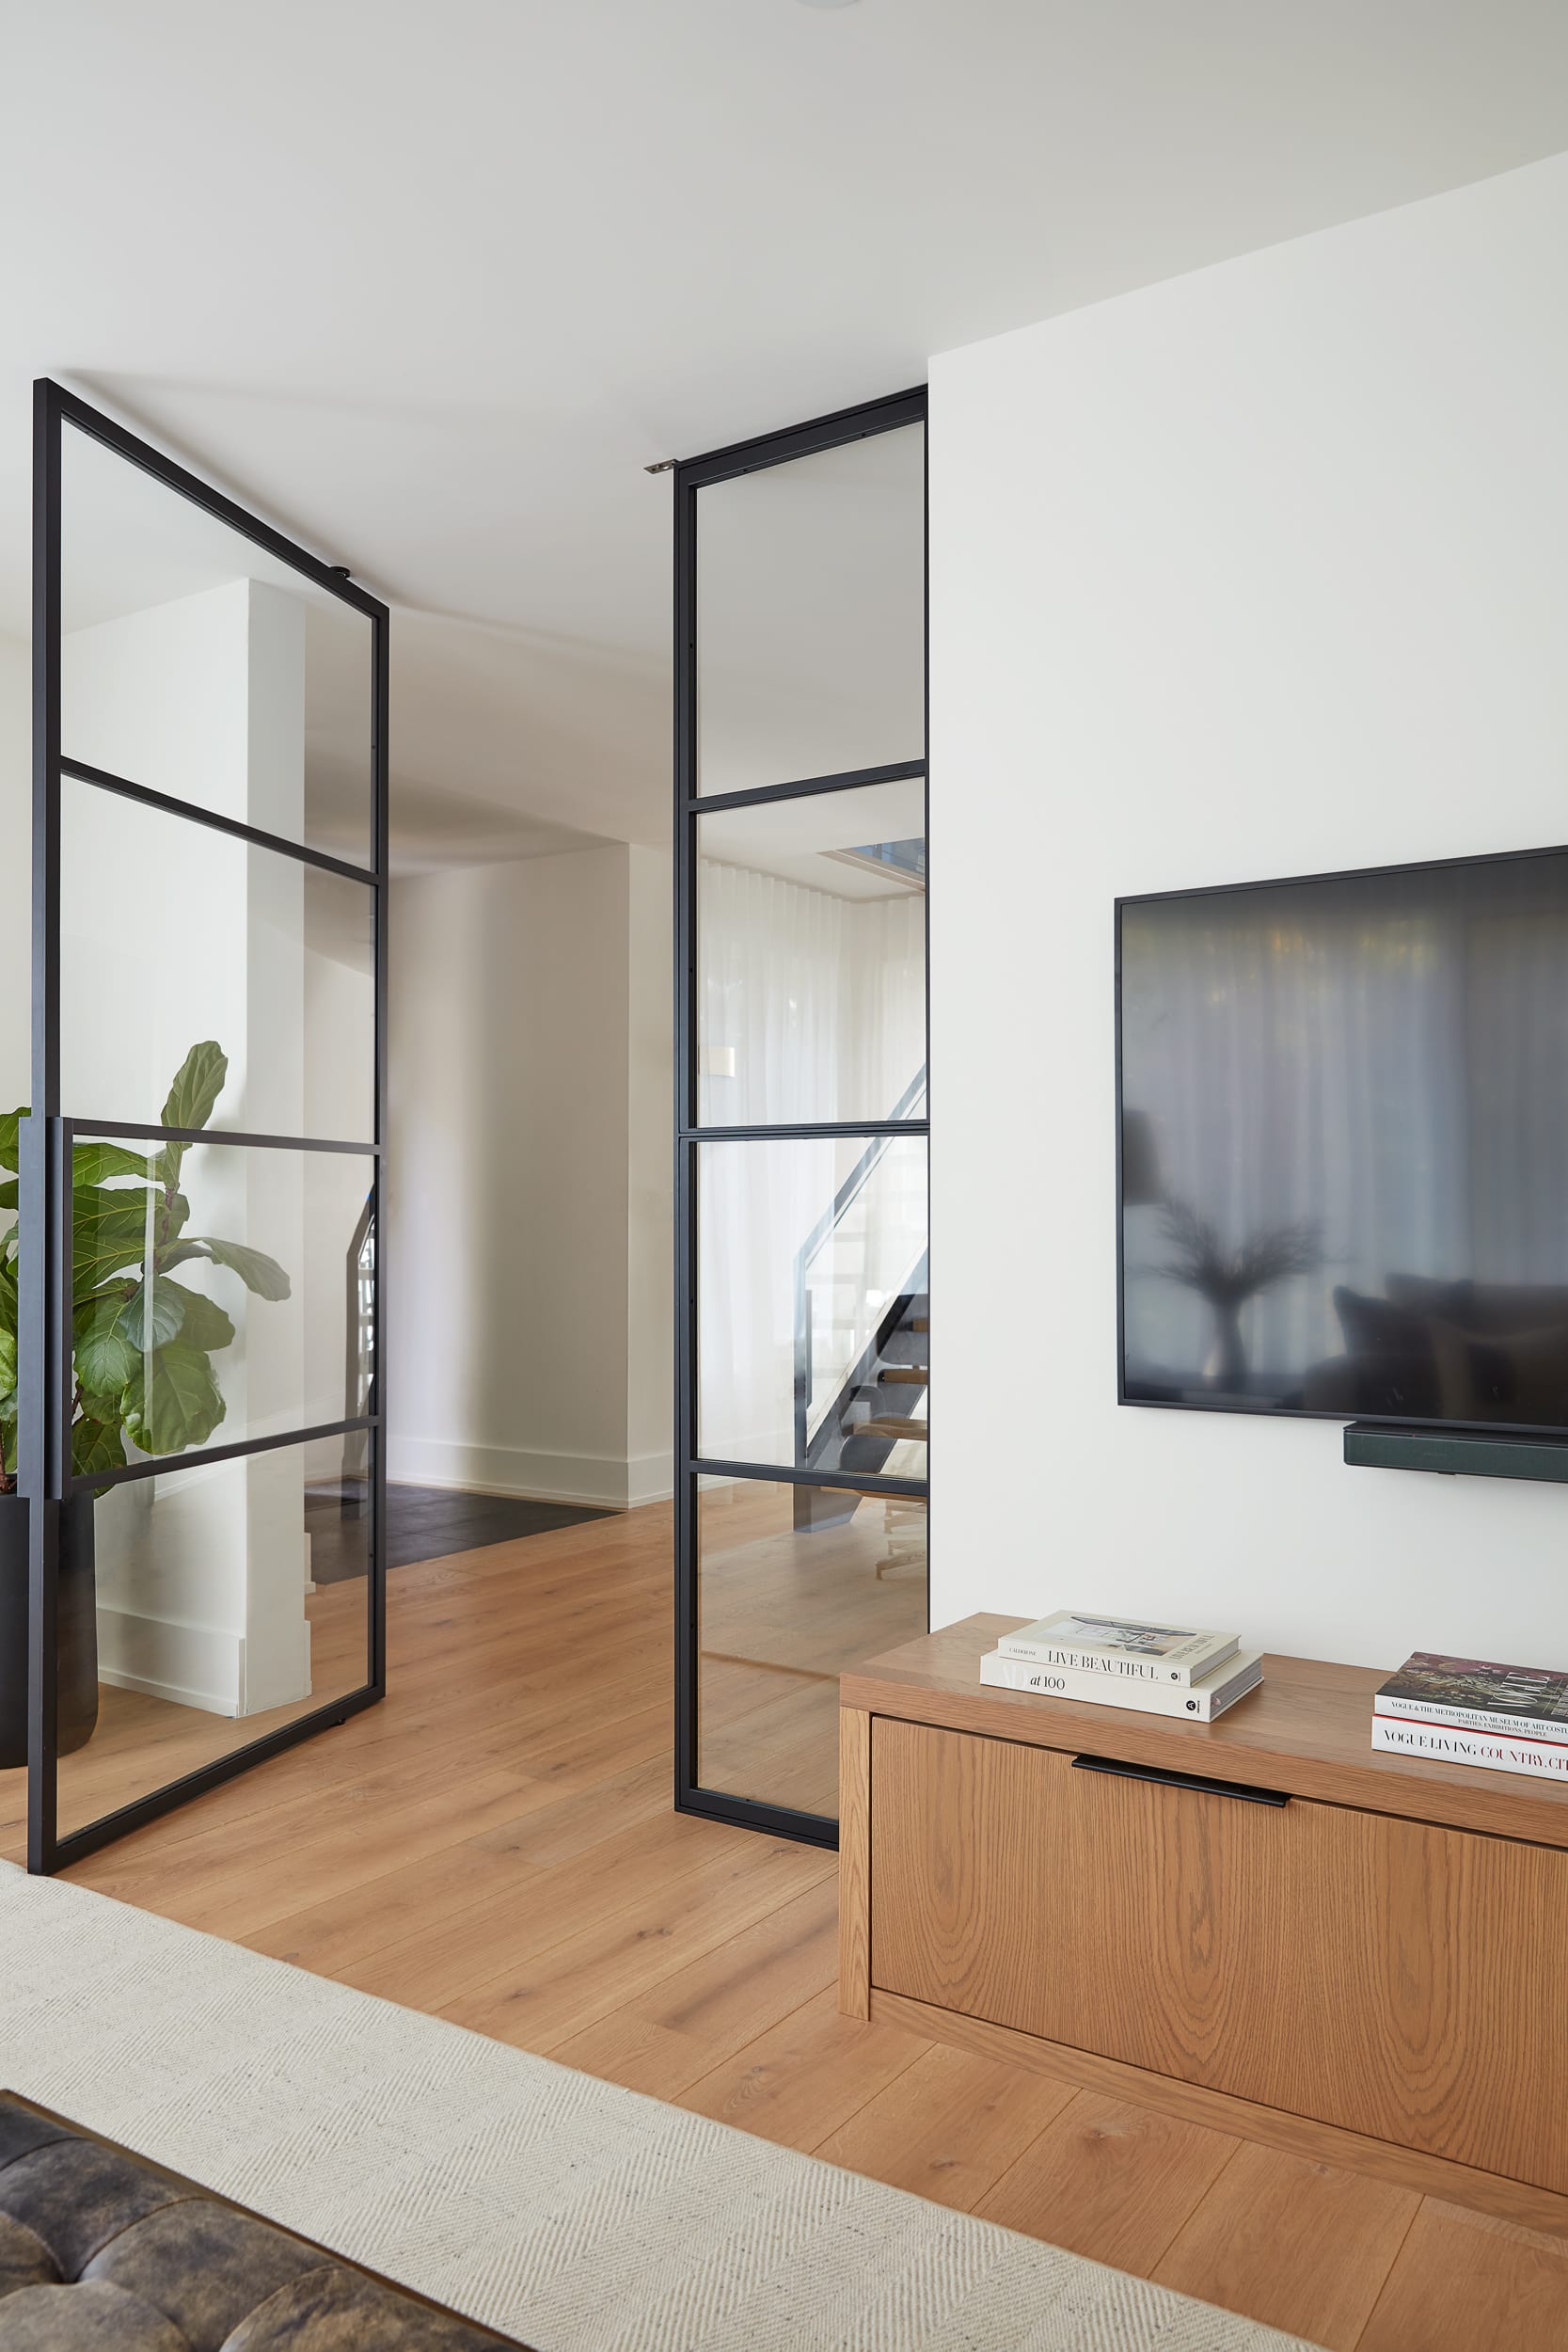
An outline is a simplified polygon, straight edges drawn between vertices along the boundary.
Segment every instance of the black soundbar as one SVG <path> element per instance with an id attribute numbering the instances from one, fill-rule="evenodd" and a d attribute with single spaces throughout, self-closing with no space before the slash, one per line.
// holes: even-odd
<path id="1" fill-rule="evenodd" d="M 1350 1465 L 1410 1470 L 1568 1484 L 1568 1439 L 1392 1427 L 1354 1422 L 1344 1429 L 1344 1461 Z"/>

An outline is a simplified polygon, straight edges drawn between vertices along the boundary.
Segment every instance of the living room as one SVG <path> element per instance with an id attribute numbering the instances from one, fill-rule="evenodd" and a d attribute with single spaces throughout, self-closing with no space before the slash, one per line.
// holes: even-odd
<path id="1" fill-rule="evenodd" d="M 1544 2352 L 1568 2339 L 1568 1688 L 1557 1485 L 1568 1483 L 1568 858 L 1562 835 L 1568 18 L 1531 4 L 1074 9 L 1009 0 L 589 0 L 585 7 L 21 2 L 0 8 L 16 251 L 0 433 L 0 2347 L 835 2345 Z"/>

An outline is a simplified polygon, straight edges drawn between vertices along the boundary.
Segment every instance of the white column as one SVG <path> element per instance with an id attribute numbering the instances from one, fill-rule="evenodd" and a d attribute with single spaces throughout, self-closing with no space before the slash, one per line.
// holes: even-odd
<path id="1" fill-rule="evenodd" d="M 195 1041 L 214 1037 L 230 1058 L 223 1106 L 230 1123 L 261 1133 L 304 1131 L 304 868 L 197 826 L 159 818 L 130 803 L 67 784 L 62 811 L 62 1089 L 71 1114 L 156 1118 L 171 1077 Z M 304 1616 L 303 1476 L 300 1455 L 285 1451 L 113 1489 L 97 1511 L 102 1677 L 226 1715 L 256 1712 L 309 1693 L 309 1629 Z M 305 609 L 283 591 L 245 580 L 66 635 L 61 648 L 71 756 L 295 839 L 303 813 Z M 212 1150 L 186 1159 L 190 1229 L 244 1241 L 275 1256 L 294 1280 L 289 1302 L 254 1299 L 230 1272 L 193 1261 L 179 1279 L 217 1298 L 237 1324 L 236 1343 L 214 1359 L 229 1412 L 214 1441 L 296 1426 L 304 1417 L 304 1204 L 301 1159 L 290 1153 Z"/>

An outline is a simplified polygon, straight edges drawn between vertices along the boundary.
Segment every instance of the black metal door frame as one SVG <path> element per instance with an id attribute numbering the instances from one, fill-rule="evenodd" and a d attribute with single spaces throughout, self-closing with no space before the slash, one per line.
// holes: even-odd
<path id="1" fill-rule="evenodd" d="M 32 1025 L 31 1115 L 22 1129 L 18 1490 L 29 1502 L 28 1870 L 55 1871 L 381 1699 L 386 1690 L 383 1248 L 376 1250 L 372 1300 L 374 1410 L 366 1416 L 140 1463 L 85 1481 L 72 1478 L 70 1436 L 71 1387 L 71 1156 L 73 1134 L 249 1148 L 362 1153 L 371 1160 L 377 1235 L 386 1233 L 381 1210 L 387 1089 L 388 829 L 388 611 L 369 593 L 55 382 L 40 378 L 34 386 Z M 60 782 L 62 774 L 363 884 L 371 895 L 374 946 L 374 1100 L 372 1142 L 182 1129 L 63 1116 L 60 1099 Z M 55 1639 L 60 1509 L 73 1491 L 357 1431 L 368 1432 L 372 1464 L 366 1682 L 356 1689 L 63 1837 L 58 1834 Z M 61 430 L 68 422 L 370 620 L 372 635 L 372 867 L 361 867 L 64 756 L 60 739 Z"/>
<path id="2" fill-rule="evenodd" d="M 707 1475 L 919 1498 L 928 1502 L 928 1481 L 703 1458 L 698 1452 L 697 1156 L 704 1143 L 729 1140 L 860 1139 L 887 1134 L 928 1138 L 927 1119 L 705 1127 L 698 1124 L 698 955 L 696 904 L 698 819 L 704 814 L 917 777 L 926 779 L 926 822 L 929 822 L 927 757 L 906 761 L 703 797 L 698 788 L 697 671 L 698 494 L 706 486 L 927 420 L 927 391 L 924 386 L 678 463 L 674 469 L 675 1382 L 674 1485 L 675 1690 L 675 1808 L 727 1822 L 835 1849 L 837 1820 L 705 1788 L 700 1781 L 698 1479 Z M 928 1059 L 929 961 L 927 944 L 927 993 Z"/>

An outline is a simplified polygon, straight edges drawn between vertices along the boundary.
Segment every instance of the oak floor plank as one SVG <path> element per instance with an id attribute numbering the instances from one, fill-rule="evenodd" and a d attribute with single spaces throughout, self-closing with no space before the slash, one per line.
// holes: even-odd
<path id="1" fill-rule="evenodd" d="M 428 1784 L 457 1770 L 476 1752 L 502 1765 L 514 1755 L 526 1757 L 531 1745 L 541 1753 L 576 1733 L 591 1698 L 604 1723 L 617 1723 L 663 1695 L 639 1671 L 636 1679 L 611 1680 L 595 1692 L 563 1687 L 562 1676 L 540 1673 L 500 1681 L 493 1690 L 466 1689 L 462 1708 L 454 1707 L 450 1690 L 421 1704 L 405 1690 L 395 1691 L 385 1701 L 256 1771 L 249 1772 L 115 1849 L 120 1854 L 164 1851 L 222 1822 L 240 1823 L 299 1794 L 313 1794 L 417 1756 Z"/>
<path id="2" fill-rule="evenodd" d="M 1544 2233 L 1527 2231 L 1436 2200 L 1425 2199 L 1356 2345 L 1356 2352 L 1561 2352 L 1568 2344 L 1568 2247 Z"/>
<path id="3" fill-rule="evenodd" d="M 1250 2141 L 1243 2144 L 1151 2271 L 1156 2280 L 1195 2297 L 1238 2311 L 1335 2352 L 1354 2352 L 1421 2204 L 1419 2194 Z"/>
<path id="4" fill-rule="evenodd" d="M 837 1927 L 836 1886 L 827 1876 L 757 1924 L 668 1976 L 629 2002 L 552 2046 L 552 2058 L 628 2087 L 672 2101 L 764 2031 L 833 1986 Z"/>
<path id="5" fill-rule="evenodd" d="M 701 2077 L 673 2103 L 787 2146 L 813 2151 L 932 2046 L 896 2027 L 846 2018 L 837 2010 L 836 1990 L 831 1987 Z"/>
<path id="6" fill-rule="evenodd" d="M 166 1859 L 155 1854 L 129 1858 L 113 1847 L 73 1869 L 75 1882 L 235 1940 L 328 1891 L 383 1875 L 390 1865 L 439 1852 L 466 1832 L 514 1817 L 530 1797 L 530 1785 L 516 1773 L 489 1771 L 446 1784 L 426 1797 L 411 1794 L 406 1769 L 316 1797 L 304 1796 L 258 1817 L 237 1839 L 226 1824 L 176 1846 Z"/>
<path id="7" fill-rule="evenodd" d="M 828 2161 L 961 2210 L 970 2211 L 1076 2095 L 1072 2086 L 948 2045 L 933 2045 L 816 2148 L 816 2153 Z"/>
<path id="8" fill-rule="evenodd" d="M 668 1883 L 655 1895 L 514 1965 L 439 2009 L 453 2021 L 524 2047 L 545 2052 L 661 1979 L 780 1909 L 805 1885 L 822 1878 L 831 1860 L 817 1851 L 747 1836 L 748 1851 L 725 1855 L 697 1881 Z"/>
<path id="9" fill-rule="evenodd" d="M 506 1872 L 500 1883 L 436 1921 L 425 1915 L 403 1934 L 358 1960 L 340 1964 L 334 1973 L 361 1990 L 420 2009 L 438 2010 L 566 1940 L 578 1939 L 641 1904 L 686 1899 L 695 1882 L 727 1881 L 733 1865 L 752 1860 L 753 1841 L 746 1831 L 729 1827 L 719 1840 L 705 1834 L 715 1825 L 670 1810 L 656 1820 L 615 1829 L 607 1821 L 605 1838 L 583 1852 L 568 1871 L 546 1872 L 525 1867 Z"/>
<path id="10" fill-rule="evenodd" d="M 1148 2276 L 1185 2221 L 1234 2157 L 1242 2143 L 1202 2126 L 1080 2090 L 974 2205 L 977 2215 L 1108 2265 Z"/>
<path id="11" fill-rule="evenodd" d="M 528 1809 L 514 1821 L 478 1832 L 470 1842 L 478 1850 L 515 1854 L 542 1869 L 566 1865 L 608 1834 L 635 1822 L 660 1820 L 672 1810 L 672 1769 L 667 1752 L 618 1769 L 611 1758 L 603 1773 L 588 1777 L 573 1789 L 553 1791 L 550 1804 Z"/>
<path id="12" fill-rule="evenodd" d="M 292 1909 L 236 1938 L 252 1949 L 327 1976 L 338 1976 L 413 1931 L 433 1916 L 445 1920 L 501 1888 L 541 1879 L 545 1875 L 514 1851 L 491 1851 L 473 1840 L 462 1841 L 345 1886 L 336 1886 L 319 1899 Z"/>
<path id="13" fill-rule="evenodd" d="M 527 1809 L 443 1851 L 346 1887 L 336 1887 L 324 1900 L 288 1913 L 241 1939 L 252 1947 L 329 1976 L 336 1974 L 426 1925 L 521 1879 L 539 1877 L 621 1831 L 670 1817 L 669 1772 L 666 1760 L 655 1757 L 563 1794 L 529 1786 Z"/>

